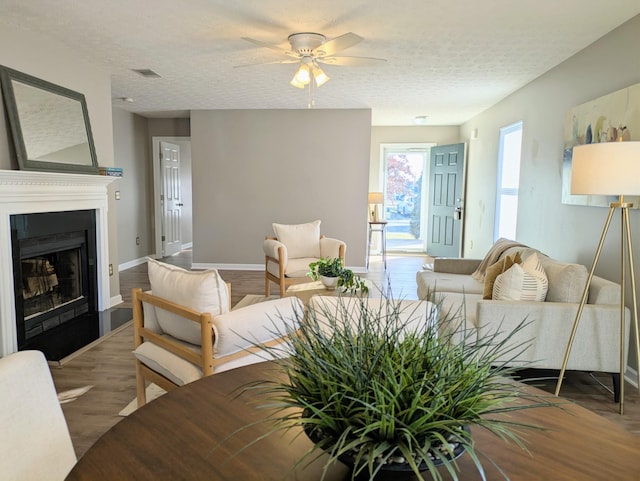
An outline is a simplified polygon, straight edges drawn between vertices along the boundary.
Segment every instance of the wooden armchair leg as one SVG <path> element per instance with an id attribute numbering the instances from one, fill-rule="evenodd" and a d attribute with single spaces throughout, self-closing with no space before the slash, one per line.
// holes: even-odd
<path id="1" fill-rule="evenodd" d="M 265 276 L 265 297 L 269 297 L 270 295 L 270 282 L 271 282 L 269 278 Z"/>
<path id="2" fill-rule="evenodd" d="M 139 408 L 145 405 L 147 401 L 146 398 L 146 391 L 145 380 L 142 374 L 141 369 L 139 362 L 136 362 L 136 384 L 137 404 L 138 408 Z"/>

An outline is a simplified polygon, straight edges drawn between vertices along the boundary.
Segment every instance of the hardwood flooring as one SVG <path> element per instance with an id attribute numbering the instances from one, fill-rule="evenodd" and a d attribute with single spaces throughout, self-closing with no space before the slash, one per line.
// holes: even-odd
<path id="1" fill-rule="evenodd" d="M 52 367 L 53 378 L 59 392 L 89 385 L 94 387 L 76 400 L 62 405 L 78 458 L 107 430 L 122 419 L 118 414 L 135 396 L 135 371 L 132 353 L 133 345 L 132 327 L 129 323 L 113 333 L 106 339 L 59 367 Z M 562 395 L 605 417 L 631 431 L 640 435 L 640 395 L 637 389 L 626 383 L 625 414 L 620 417 L 617 404 L 613 403 L 612 396 L 586 373 L 569 372 L 563 384 Z M 377 284 L 391 285 L 394 296 L 409 299 L 417 299 L 415 275 L 430 258 L 425 256 L 404 256 L 388 254 L 386 272 L 379 257 L 372 257 L 369 273 L 363 276 Z M 264 273 L 260 271 L 242 271 L 220 270 L 222 277 L 232 285 L 232 306 L 248 294 L 264 294 Z M 134 287 L 149 288 L 146 264 L 131 268 L 120 273 L 121 292 L 124 302 L 119 307 L 131 307 L 130 290 Z M 164 261 L 187 268 L 191 265 L 191 251 L 185 251 Z M 555 389 L 556 378 L 550 377 L 544 381 L 539 381 L 535 385 L 550 392 Z M 603 374 L 597 376 L 606 384 L 610 384 L 610 376 Z M 535 371 L 534 376 L 555 374 Z"/>

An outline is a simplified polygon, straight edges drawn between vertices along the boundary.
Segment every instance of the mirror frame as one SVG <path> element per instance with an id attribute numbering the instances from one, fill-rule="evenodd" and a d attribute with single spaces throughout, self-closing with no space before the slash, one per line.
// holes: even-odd
<path id="1" fill-rule="evenodd" d="M 0 67 L 0 84 L 2 88 L 5 106 L 13 138 L 18 164 L 20 170 L 51 171 L 53 172 L 99 174 L 99 170 L 85 96 L 80 93 L 15 70 L 5 67 Z M 80 102 L 90 155 L 90 163 L 84 164 L 45 161 L 34 159 L 29 159 L 27 153 L 19 117 L 17 100 L 14 91 L 12 82 L 14 80 L 45 91 Z"/>

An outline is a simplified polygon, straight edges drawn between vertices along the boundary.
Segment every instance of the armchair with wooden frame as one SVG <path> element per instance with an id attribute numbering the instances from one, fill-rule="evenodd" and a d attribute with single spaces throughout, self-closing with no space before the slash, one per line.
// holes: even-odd
<path id="1" fill-rule="evenodd" d="M 259 345 L 272 346 L 285 345 L 288 340 L 281 334 L 287 331 L 285 326 L 299 323 L 305 309 L 300 300 L 293 298 L 287 298 L 255 303 L 229 310 L 230 286 L 223 282 L 213 284 L 211 278 L 221 280 L 215 271 L 188 271 L 172 266 L 161 266 L 153 265 L 149 262 L 152 292 L 144 292 L 139 287 L 132 290 L 134 330 L 134 354 L 136 361 L 136 382 L 138 408 L 146 404 L 146 383 L 151 382 L 168 391 L 206 376 L 265 360 L 264 353 Z M 208 304 L 212 298 L 224 301 L 225 305 L 220 310 L 212 309 Z M 155 271 L 159 269 L 163 271 L 160 277 Z M 180 297 L 182 304 L 175 302 Z M 164 286 L 158 284 L 162 279 Z"/>
<path id="2" fill-rule="evenodd" d="M 339 257 L 345 263 L 346 243 L 340 240 L 326 237 L 320 234 L 320 220 L 308 223 L 294 225 L 272 224 L 276 236 L 266 236 L 263 245 L 265 256 L 265 296 L 270 296 L 270 281 L 278 284 L 280 297 L 284 296 L 287 287 L 293 284 L 303 282 L 309 270 L 309 264 L 323 257 L 335 258 Z"/>

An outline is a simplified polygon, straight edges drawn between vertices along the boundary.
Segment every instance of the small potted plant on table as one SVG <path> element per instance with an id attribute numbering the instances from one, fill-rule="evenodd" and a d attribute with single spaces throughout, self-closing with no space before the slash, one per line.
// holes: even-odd
<path id="1" fill-rule="evenodd" d="M 337 287 L 343 288 L 343 292 L 349 292 L 353 293 L 359 290 L 364 293 L 368 293 L 368 288 L 364 280 L 359 277 L 355 276 L 352 270 L 345 268 L 340 258 L 330 258 L 326 257 L 318 260 L 309 264 L 309 272 L 306 274 L 315 281 L 320 280 L 327 289 L 334 289 Z"/>

